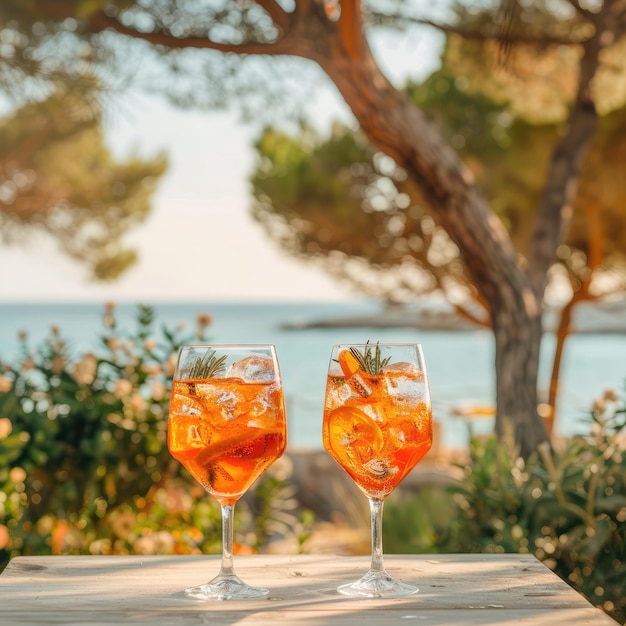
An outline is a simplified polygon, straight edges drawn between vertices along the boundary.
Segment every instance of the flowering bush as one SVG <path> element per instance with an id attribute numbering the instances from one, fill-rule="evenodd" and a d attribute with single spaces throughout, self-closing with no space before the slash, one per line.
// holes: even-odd
<path id="1" fill-rule="evenodd" d="M 221 540 L 219 507 L 169 454 L 166 443 L 167 409 L 177 350 L 182 343 L 205 340 L 205 332 L 212 319 L 207 314 L 199 317 L 195 337 L 184 335 L 182 326 L 173 331 L 164 328 L 158 341 L 153 332 L 154 318 L 152 309 L 139 306 L 135 333 L 126 333 L 117 328 L 113 304 L 105 307 L 102 354 L 85 353 L 73 360 L 57 328 L 53 327 L 48 339 L 36 350 L 30 350 L 26 336 L 21 337 L 21 354 L 16 364 L 0 363 L 0 567 L 9 557 L 20 554 L 201 553 L 220 552 Z"/>
<path id="2" fill-rule="evenodd" d="M 544 448 L 538 455 L 524 462 L 506 442 L 500 442 L 493 436 L 485 440 L 473 438 L 470 445 L 470 463 L 461 467 L 465 476 L 445 493 L 426 492 L 418 495 L 412 503 L 389 507 L 387 531 L 392 550 L 430 552 L 513 552 L 533 554 L 597 606 L 603 609 L 622 624 L 626 622 L 626 598 L 624 591 L 626 572 L 626 402 L 610 389 L 594 404 L 590 435 L 569 438 L 553 453 Z M 407 523 L 404 506 L 419 512 L 418 525 L 421 533 L 415 533 L 401 546 L 397 540 Z"/>

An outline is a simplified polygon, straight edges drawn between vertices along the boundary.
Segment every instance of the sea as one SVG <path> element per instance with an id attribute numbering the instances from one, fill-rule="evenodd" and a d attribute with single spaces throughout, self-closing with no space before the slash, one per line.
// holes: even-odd
<path id="1" fill-rule="evenodd" d="M 494 345 L 492 334 L 486 330 L 426 330 L 417 328 L 343 327 L 308 327 L 310 323 L 379 314 L 382 310 L 379 301 L 313 302 L 234 302 L 142 303 L 152 306 L 155 314 L 155 337 L 159 337 L 162 327 L 173 329 L 181 324 L 193 332 L 198 315 L 207 313 L 213 318 L 207 333 L 209 340 L 216 343 L 267 343 L 276 345 L 284 386 L 288 418 L 288 446 L 293 449 L 322 449 L 321 426 L 325 380 L 332 346 L 337 343 L 394 342 L 416 342 L 421 344 L 427 365 L 434 415 L 439 425 L 440 446 L 451 448 L 463 447 L 468 442 L 470 430 L 478 435 L 493 429 L 493 417 L 481 409 L 495 404 Z M 594 401 L 608 389 L 624 392 L 626 382 L 626 332 L 587 333 L 570 335 L 565 347 L 556 416 L 556 433 L 564 436 L 588 432 L 590 411 Z M 58 326 L 73 355 L 101 351 L 99 339 L 103 331 L 104 303 L 0 303 L 0 360 L 9 363 L 19 354 L 19 332 L 27 333 L 30 346 L 35 347 L 48 337 L 52 326 Z M 547 394 L 555 346 L 554 334 L 547 333 L 543 341 L 540 366 L 540 395 Z M 137 327 L 137 303 L 117 303 L 115 313 L 118 329 L 130 331 Z M 469 420 L 461 414 L 474 411 L 487 414 L 478 419 Z"/>

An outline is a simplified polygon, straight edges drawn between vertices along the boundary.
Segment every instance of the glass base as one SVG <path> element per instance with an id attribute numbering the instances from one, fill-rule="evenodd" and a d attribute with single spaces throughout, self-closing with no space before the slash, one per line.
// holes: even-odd
<path id="1" fill-rule="evenodd" d="M 389 575 L 386 571 L 381 572 L 369 572 L 360 579 L 352 583 L 346 584 L 337 588 L 338 592 L 344 595 L 356 597 L 375 598 L 389 598 L 409 596 L 418 592 L 418 587 L 406 584 L 396 580 Z"/>
<path id="2" fill-rule="evenodd" d="M 235 576 L 230 577 L 218 577 L 207 583 L 198 586 L 185 589 L 184 593 L 188 597 L 203 600 L 233 600 L 257 598 L 263 597 L 269 593 L 269 589 L 254 587 L 248 585 Z"/>

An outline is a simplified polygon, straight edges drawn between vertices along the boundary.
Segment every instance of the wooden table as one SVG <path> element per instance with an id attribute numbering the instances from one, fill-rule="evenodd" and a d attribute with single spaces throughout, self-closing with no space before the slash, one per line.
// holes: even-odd
<path id="1" fill-rule="evenodd" d="M 219 557 L 151 556 L 68 556 L 20 557 L 13 559 L 0 577 L 0 625 L 41 626 L 50 624 L 115 625 L 157 624 L 178 625 L 218 625 L 232 624 L 262 626 L 332 624 L 347 626 L 354 624 L 384 626 L 396 624 L 498 626 L 603 625 L 616 624 L 532 556 L 512 555 L 439 555 L 435 556 L 389 555 L 385 557 L 386 568 L 394 577 L 419 585 L 420 591 L 412 597 L 397 599 L 351 599 L 336 593 L 336 585 L 356 579 L 368 569 L 368 557 L 337 557 L 325 555 L 280 556 L 274 555 L 239 556 L 234 559 L 237 572 L 246 582 L 270 587 L 270 594 L 262 599 L 223 602 L 191 600 L 183 595 L 183 588 L 205 582 L 218 572 Z"/>

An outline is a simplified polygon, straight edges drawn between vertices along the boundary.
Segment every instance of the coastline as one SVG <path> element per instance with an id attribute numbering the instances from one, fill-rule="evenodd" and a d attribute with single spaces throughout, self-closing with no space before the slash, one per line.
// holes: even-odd
<path id="1" fill-rule="evenodd" d="M 489 325 L 478 324 L 456 312 L 452 306 L 443 301 L 428 300 L 420 303 L 385 305 L 377 312 L 359 315 L 345 316 L 327 319 L 317 319 L 284 323 L 279 327 L 283 330 L 301 331 L 310 329 L 337 328 L 406 328 L 433 331 L 449 331 L 464 332 L 482 330 L 489 330 Z M 626 299 L 580 303 L 573 309 L 571 328 L 571 334 L 626 334 L 626 303 Z M 557 307 L 547 307 L 544 312 L 543 323 L 545 332 L 557 332 L 561 309 Z"/>

